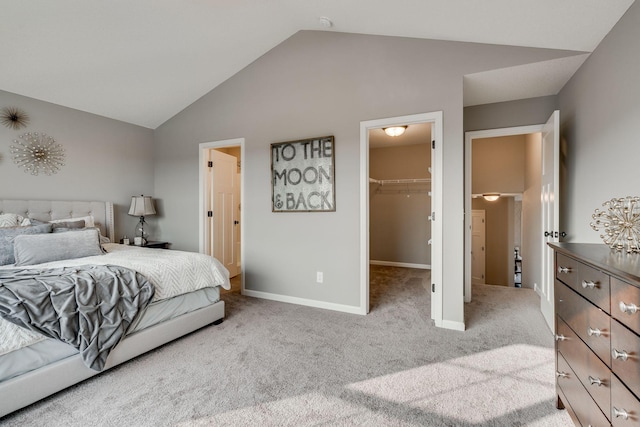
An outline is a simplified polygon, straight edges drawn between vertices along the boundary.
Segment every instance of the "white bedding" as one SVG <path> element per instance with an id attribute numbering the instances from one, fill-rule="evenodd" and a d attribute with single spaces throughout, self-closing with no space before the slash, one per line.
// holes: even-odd
<path id="1" fill-rule="evenodd" d="M 7 266 L 0 267 L 4 269 L 11 268 L 21 269 L 30 268 L 50 268 L 68 266 L 77 266 L 89 264 L 110 265 L 117 265 L 129 268 L 143 274 L 155 287 L 154 302 L 162 300 L 208 287 L 220 286 L 226 289 L 230 289 L 229 274 L 225 267 L 214 258 L 203 254 L 189 252 L 144 248 L 110 243 L 103 245 L 107 252 L 105 255 L 79 258 L 21 267 Z M 42 335 L 18 327 L 7 321 L 0 319 L 0 355 L 28 346 L 44 339 Z"/>

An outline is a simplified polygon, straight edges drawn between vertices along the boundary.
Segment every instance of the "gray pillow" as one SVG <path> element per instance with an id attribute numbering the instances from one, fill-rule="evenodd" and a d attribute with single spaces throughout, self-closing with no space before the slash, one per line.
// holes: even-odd
<path id="1" fill-rule="evenodd" d="M 77 220 L 75 221 L 70 221 L 51 223 L 53 228 L 51 232 L 56 233 L 64 232 L 72 230 L 85 229 L 85 220 Z"/>
<path id="2" fill-rule="evenodd" d="M 0 228 L 0 265 L 5 265 L 15 263 L 14 254 L 14 239 L 18 236 L 23 235 L 46 234 L 51 233 L 52 227 L 51 223 L 27 227 L 5 228 Z"/>
<path id="3" fill-rule="evenodd" d="M 94 228 L 93 228 L 64 233 L 55 233 L 35 235 L 22 235 L 15 238 L 14 244 L 15 266 L 31 265 L 54 261 L 100 255 L 104 255 L 100 244 L 99 231 Z"/>

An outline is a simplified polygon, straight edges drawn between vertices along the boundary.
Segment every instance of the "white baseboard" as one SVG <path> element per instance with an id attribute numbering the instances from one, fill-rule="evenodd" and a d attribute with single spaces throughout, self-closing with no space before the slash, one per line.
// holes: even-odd
<path id="1" fill-rule="evenodd" d="M 314 300 L 264 292 L 244 289 L 243 295 L 270 300 L 318 308 L 348 313 L 352 314 L 365 315 L 366 311 L 362 308 L 357 306 L 352 306 Z"/>
<path id="2" fill-rule="evenodd" d="M 431 265 L 424 264 L 406 263 L 398 262 L 384 261 L 374 260 L 370 260 L 370 264 L 373 265 L 387 266 L 402 267 L 409 268 L 424 269 L 431 270 Z"/>

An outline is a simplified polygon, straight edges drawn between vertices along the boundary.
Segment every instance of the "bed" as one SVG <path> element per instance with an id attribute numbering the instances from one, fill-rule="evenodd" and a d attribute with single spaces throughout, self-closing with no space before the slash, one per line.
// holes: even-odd
<path id="1" fill-rule="evenodd" d="M 230 289 L 228 273 L 218 261 L 204 255 L 178 251 L 135 247 L 106 242 L 105 238 L 115 242 L 113 204 L 108 202 L 0 200 L 0 217 L 7 213 L 16 214 L 37 223 L 70 224 L 65 220 L 83 218 L 92 222 L 85 229 L 63 234 L 68 237 L 90 234 L 92 229 L 102 240 L 99 244 L 107 254 L 53 261 L 20 267 L 12 264 L 0 266 L 0 272 L 6 277 L 7 272 L 13 275 L 14 269 L 54 269 L 69 266 L 90 265 L 96 268 L 110 268 L 122 264 L 155 286 L 153 296 L 128 327 L 124 336 L 110 351 L 103 366 L 99 370 L 89 368 L 79 351 L 67 344 L 29 332 L 31 338 L 22 343 L 21 347 L 0 352 L 0 413 L 0 417 L 26 406 L 155 348 L 210 324 L 219 324 L 224 318 L 224 303 L 220 298 L 220 287 Z M 10 329 L 22 329 L 0 318 L 0 337 Z M 193 262 L 195 270 L 186 270 Z M 167 266 L 168 271 L 160 271 L 162 266 Z M 169 284 L 159 283 L 166 280 Z"/>

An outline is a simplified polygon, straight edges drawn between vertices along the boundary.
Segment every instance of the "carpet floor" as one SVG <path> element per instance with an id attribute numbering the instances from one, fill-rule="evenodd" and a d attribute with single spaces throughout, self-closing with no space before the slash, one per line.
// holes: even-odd
<path id="1" fill-rule="evenodd" d="M 465 305 L 466 332 L 460 332 L 435 328 L 430 318 L 429 271 L 403 268 L 371 266 L 371 312 L 366 317 L 241 296 L 237 290 L 223 294 L 227 316 L 221 325 L 209 326 L 1 419 L 1 426 L 433 426 L 572 426 L 568 413 L 555 409 L 553 340 L 539 309 L 539 299 L 533 290 L 481 285 L 473 287 L 473 302 Z"/>

